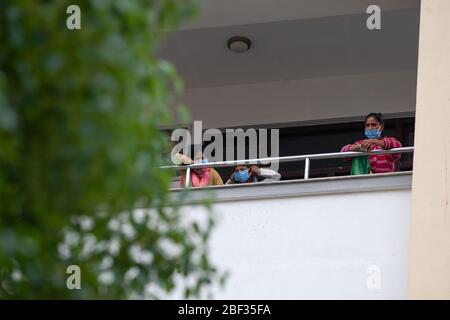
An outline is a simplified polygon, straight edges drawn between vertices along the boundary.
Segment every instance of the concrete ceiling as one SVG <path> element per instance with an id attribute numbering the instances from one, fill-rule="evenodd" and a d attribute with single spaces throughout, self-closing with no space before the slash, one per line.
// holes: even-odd
<path id="1" fill-rule="evenodd" d="M 198 88 L 311 78 L 412 69 L 417 68 L 417 52 L 419 21 L 419 10 L 414 6 L 418 1 L 406 0 L 402 1 L 328 0 L 304 0 L 298 1 L 276 0 L 244 0 L 239 3 L 254 4 L 255 12 L 245 11 L 241 12 L 242 6 L 234 0 L 220 1 L 210 0 L 212 7 L 208 9 L 209 14 L 198 20 L 196 25 L 170 34 L 167 40 L 160 49 L 159 56 L 174 63 L 185 81 L 187 88 Z M 382 12 L 382 30 L 369 31 L 366 27 L 367 15 L 364 10 L 369 2 L 382 4 L 398 10 Z M 241 54 L 232 53 L 226 48 L 227 38 L 240 34 L 251 39 L 252 47 L 248 52 Z M 236 15 L 226 20 L 215 18 L 219 9 L 230 11 L 234 2 Z M 269 4 L 278 3 L 280 7 L 269 15 Z M 351 13 L 357 9 L 360 13 L 339 15 L 339 13 Z M 337 2 L 351 6 L 336 6 Z"/>
<path id="2" fill-rule="evenodd" d="M 355 14 L 365 12 L 367 7 L 374 4 L 379 5 L 383 11 L 413 8 L 419 8 L 420 4 L 420 0 L 203 0 L 199 16 L 193 22 L 187 23 L 181 28 L 185 29 L 208 28 L 215 27 L 259 23 L 278 21 L 304 19 L 331 16 Z"/>

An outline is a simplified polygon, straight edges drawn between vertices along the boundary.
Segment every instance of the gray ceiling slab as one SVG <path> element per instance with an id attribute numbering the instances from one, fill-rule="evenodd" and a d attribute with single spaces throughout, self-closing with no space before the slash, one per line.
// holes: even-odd
<path id="1" fill-rule="evenodd" d="M 419 17 L 419 9 L 407 9 L 403 10 L 387 11 L 382 13 L 382 30 L 367 30 L 366 25 L 367 14 L 360 14 L 263 23 L 202 29 L 184 30 L 172 33 L 161 47 L 159 55 L 175 64 L 185 81 L 187 88 L 199 88 L 308 78 L 337 76 L 411 69 L 417 69 Z M 241 54 L 231 53 L 226 46 L 227 39 L 235 35 L 248 36 L 252 41 L 252 47 L 248 52 Z"/>

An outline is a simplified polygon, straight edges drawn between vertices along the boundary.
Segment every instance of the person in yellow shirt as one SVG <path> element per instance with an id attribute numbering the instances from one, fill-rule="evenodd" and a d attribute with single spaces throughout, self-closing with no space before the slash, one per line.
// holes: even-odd
<path id="1" fill-rule="evenodd" d="M 223 181 L 219 173 L 213 168 L 201 168 L 197 169 L 192 169 L 190 175 L 190 180 L 189 187 L 203 187 L 215 185 L 223 185 Z M 209 161 L 203 157 L 203 154 L 199 147 L 194 156 L 194 160 L 190 163 L 206 163 Z M 180 177 L 180 186 L 183 187 L 185 186 L 185 171 L 183 170 Z M 187 159 L 183 158 L 184 162 L 189 162 Z M 187 158 L 189 157 L 183 156 Z"/>

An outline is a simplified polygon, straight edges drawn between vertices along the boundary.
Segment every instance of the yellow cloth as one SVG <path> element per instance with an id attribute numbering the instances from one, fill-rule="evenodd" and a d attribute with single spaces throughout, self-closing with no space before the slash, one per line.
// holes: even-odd
<path id="1" fill-rule="evenodd" d="M 210 185 L 222 185 L 224 184 L 222 179 L 219 173 L 213 168 L 211 168 L 210 175 L 211 173 Z"/>

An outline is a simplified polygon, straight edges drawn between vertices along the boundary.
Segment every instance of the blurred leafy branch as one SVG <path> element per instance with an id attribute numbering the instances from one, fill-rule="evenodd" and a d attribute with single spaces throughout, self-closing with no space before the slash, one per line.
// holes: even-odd
<path id="1" fill-rule="evenodd" d="M 172 65 L 157 58 L 155 50 L 167 31 L 176 28 L 181 21 L 194 16 L 199 8 L 199 0 L 148 0 L 124 1 L 102 0 L 67 1 L 12 0 L 2 3 L 0 16 L 0 298 L 159 298 L 175 291 L 180 283 L 186 297 L 198 297 L 218 276 L 208 257 L 207 241 L 214 222 L 210 211 L 199 221 L 183 219 L 179 211 L 179 204 L 169 199 L 169 183 L 173 173 L 157 169 L 163 162 L 162 156 L 168 149 L 167 137 L 158 127 L 174 122 L 170 106 L 182 90 L 182 82 Z M 82 30 L 71 31 L 66 29 L 66 7 L 75 3 L 82 9 Z M 80 265 L 82 272 L 81 290 L 68 290 L 66 286 L 66 267 L 71 264 Z"/>

